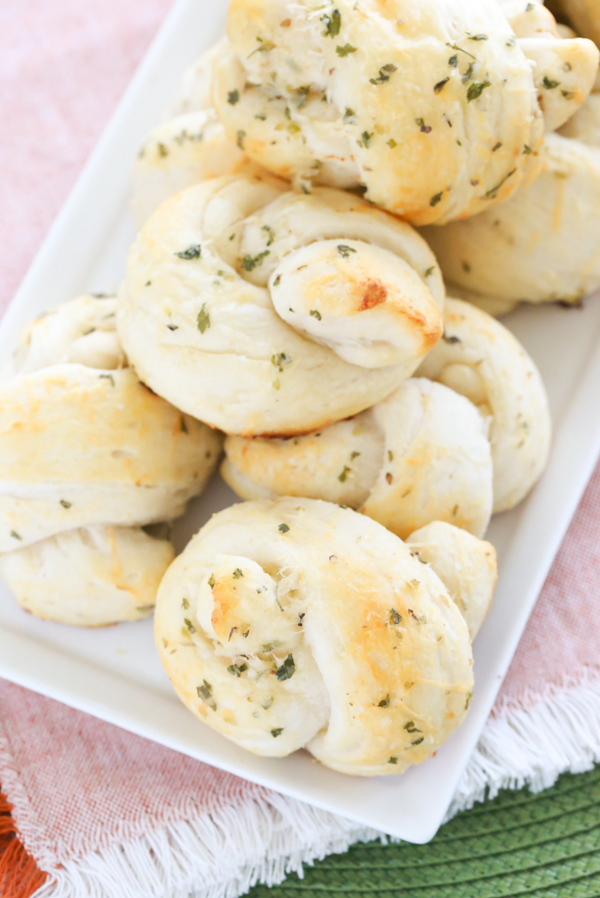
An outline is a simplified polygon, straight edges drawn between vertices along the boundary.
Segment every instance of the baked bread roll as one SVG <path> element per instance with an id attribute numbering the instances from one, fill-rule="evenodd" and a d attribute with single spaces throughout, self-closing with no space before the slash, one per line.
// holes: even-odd
<path id="1" fill-rule="evenodd" d="M 178 411 L 145 387 L 127 363 L 115 332 L 116 299 L 84 296 L 54 308 L 25 329 L 10 367 L 0 385 L 0 554 L 0 571 L 26 609 L 60 622 L 97 626 L 123 619 L 135 619 L 150 612 L 155 588 L 174 554 L 169 542 L 149 538 L 138 526 L 179 516 L 190 498 L 201 492 L 219 457 L 221 437 L 202 424 Z M 73 553 L 67 570 L 63 562 L 68 551 Z"/>
<path id="2" fill-rule="evenodd" d="M 485 533 L 492 511 L 492 465 L 487 422 L 467 399 L 440 384 L 421 378 L 408 380 L 383 402 L 349 420 L 338 422 L 316 433 L 285 440 L 251 439 L 229 436 L 225 442 L 226 457 L 221 469 L 223 478 L 243 499 L 254 499 L 288 495 L 322 499 L 359 509 L 402 538 L 432 521 L 448 521 L 481 537 Z"/>
<path id="3" fill-rule="evenodd" d="M 236 144 L 227 137 L 214 109 L 211 108 L 180 115 L 161 124 L 152 131 L 142 146 L 134 166 L 132 209 L 136 223 L 140 229 L 154 210 L 169 197 L 185 188 L 211 178 L 239 172 L 253 174 L 261 169 L 246 157 Z"/>
<path id="4" fill-rule="evenodd" d="M 535 303 L 560 301 L 578 305 L 583 296 L 600 288 L 600 255 L 598 251 L 598 234 L 600 230 L 600 150 L 577 140 L 553 134 L 546 138 L 544 152 L 544 172 L 534 183 L 525 187 L 500 206 L 466 221 L 451 223 L 442 228 L 427 228 L 422 232 L 436 254 L 450 290 L 490 301 L 504 300 L 509 306 L 519 300 Z M 586 130 L 590 135 L 589 118 L 595 119 L 595 115 L 586 116 Z"/>
<path id="5" fill-rule="evenodd" d="M 226 47 L 226 39 L 223 38 L 202 54 L 186 71 L 182 80 L 181 86 L 172 111 L 174 115 L 178 115 L 213 108 L 212 89 L 212 73 L 214 64 L 219 55 L 223 53 Z"/>
<path id="6" fill-rule="evenodd" d="M 431 756 L 464 719 L 473 686 L 470 637 L 465 620 L 433 566 L 421 562 L 401 540 L 367 517 L 329 503 L 305 499 L 287 498 L 236 505 L 214 515 L 171 566 L 160 585 L 155 618 L 155 636 L 160 658 L 179 697 L 196 716 L 247 751 L 278 758 L 304 747 L 325 765 L 343 773 L 359 775 L 397 774 Z M 493 547 L 475 541 L 475 551 L 489 552 L 492 564 Z"/>
<path id="7" fill-rule="evenodd" d="M 174 549 L 169 541 L 151 537 L 140 528 L 97 525 L 65 531 L 26 547 L 0 555 L 0 576 L 17 597 L 22 608 L 41 618 L 74 626 L 93 627 L 105 626 L 118 621 L 135 620 L 147 617 L 153 610 L 160 581 L 174 557 Z"/>
<path id="8" fill-rule="evenodd" d="M 386 397 L 411 374 L 441 335 L 444 288 L 435 259 L 426 244 L 409 225 L 348 194 L 324 188 L 306 196 L 287 191 L 282 182 L 267 176 L 219 178 L 190 188 L 168 200 L 149 220 L 132 248 L 119 301 L 118 328 L 124 349 L 144 384 L 185 412 L 229 433 L 283 435 L 309 431 L 356 413 Z"/>
<path id="9" fill-rule="evenodd" d="M 228 135 L 256 162 L 283 178 L 293 179 L 309 189 L 311 183 L 366 190 L 366 198 L 420 226 L 472 216 L 504 200 L 539 173 L 544 126 L 549 130 L 561 125 L 590 92 L 598 63 L 598 51 L 589 40 L 560 41 L 555 33 L 536 33 L 518 40 L 496 0 L 468 0 L 458 5 L 448 0 L 396 0 L 383 6 L 373 0 L 342 0 L 328 6 L 314 0 L 293 3 L 288 0 L 234 0 L 230 3 L 227 29 L 229 44 L 215 59 L 213 91 L 216 109 Z M 551 90 L 559 70 L 562 91 Z"/>
<path id="10" fill-rule="evenodd" d="M 440 382 L 471 400 L 484 415 L 491 416 L 490 435 L 494 475 L 494 513 L 512 508 L 526 496 L 545 468 L 550 448 L 551 425 L 546 392 L 537 367 L 523 347 L 507 328 L 483 311 L 466 302 L 449 298 L 446 305 L 444 337 L 419 368 L 420 375 Z"/>

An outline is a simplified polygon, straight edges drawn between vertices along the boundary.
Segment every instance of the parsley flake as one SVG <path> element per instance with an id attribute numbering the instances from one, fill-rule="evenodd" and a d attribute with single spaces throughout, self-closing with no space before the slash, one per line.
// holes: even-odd
<path id="1" fill-rule="evenodd" d="M 388 761 L 389 764 L 397 765 L 398 764 L 398 760 L 397 756 L 390 756 L 389 760 Z"/>
<path id="2" fill-rule="evenodd" d="M 287 353 L 283 352 L 272 355 L 271 359 L 271 363 L 278 368 L 279 372 L 283 372 L 285 366 L 291 363 L 292 359 Z"/>
<path id="3" fill-rule="evenodd" d="M 114 378 L 112 374 L 102 374 L 98 376 L 101 379 L 105 379 L 109 381 L 114 388 L 115 384 Z"/>
<path id="4" fill-rule="evenodd" d="M 456 43 L 452 44 L 449 42 L 445 45 L 458 52 L 461 52 L 468 56 L 475 61 L 476 57 L 468 51 L 458 46 Z M 450 62 L 451 65 L 454 65 L 454 63 Z M 452 60 L 455 57 L 451 57 Z"/>
<path id="5" fill-rule="evenodd" d="M 275 48 L 275 44 L 269 41 L 264 41 L 263 37 L 257 36 L 256 39 L 259 45 L 247 58 L 251 58 L 256 52 L 263 53 L 271 52 L 270 51 Z"/>
<path id="6" fill-rule="evenodd" d="M 198 258 L 201 258 L 201 245 L 197 244 L 195 245 L 191 245 L 184 250 L 175 253 L 176 256 L 184 260 L 190 260 Z"/>
<path id="7" fill-rule="evenodd" d="M 425 124 L 424 119 L 421 117 L 414 120 L 419 127 L 421 132 L 428 134 L 432 131 L 432 127 Z"/>
<path id="8" fill-rule="evenodd" d="M 435 84 L 433 89 L 435 94 L 439 94 L 443 89 L 450 79 L 447 77 L 440 81 Z"/>
<path id="9" fill-rule="evenodd" d="M 369 79 L 371 84 L 378 85 L 389 81 L 392 74 L 397 71 L 397 67 L 393 63 L 389 63 L 379 68 L 379 73 L 376 77 Z"/>
<path id="10" fill-rule="evenodd" d="M 283 523 L 278 526 L 278 528 L 279 532 L 284 533 L 285 533 L 289 532 L 290 528 L 287 524 Z"/>
<path id="11" fill-rule="evenodd" d="M 508 173 L 497 185 L 486 192 L 485 197 L 494 199 L 496 196 L 498 191 L 509 178 L 516 172 L 516 168 Z"/>
<path id="12" fill-rule="evenodd" d="M 323 33 L 323 35 L 333 38 L 339 35 L 341 27 L 341 14 L 338 9 L 334 9 L 330 14 L 325 14 L 319 18 L 324 24 L 326 29 Z"/>
<path id="13" fill-rule="evenodd" d="M 401 615 L 397 611 L 395 608 L 390 608 L 390 623 L 394 626 L 399 625 L 402 619 Z"/>
<path id="14" fill-rule="evenodd" d="M 345 57 L 355 52 L 356 52 L 357 48 L 348 43 L 343 46 L 339 45 L 336 47 L 336 51 L 337 55 L 341 57 Z"/>
<path id="15" fill-rule="evenodd" d="M 319 311 L 315 309 L 311 309 L 309 315 L 310 313 L 310 316 L 315 318 L 319 321 L 321 321 L 322 317 Z"/>
<path id="16" fill-rule="evenodd" d="M 543 86 L 547 89 L 554 89 L 559 86 L 560 82 L 555 80 L 550 79 L 548 76 L 544 76 L 542 82 Z"/>
<path id="17" fill-rule="evenodd" d="M 374 132 L 370 132 L 364 131 L 361 136 L 363 145 L 367 148 L 368 148 L 370 142 L 374 135 Z"/>
<path id="18" fill-rule="evenodd" d="M 237 90 L 233 90 L 228 93 L 228 104 L 234 105 L 238 103 L 240 98 L 239 91 Z"/>
<path id="19" fill-rule="evenodd" d="M 245 662 L 240 665 L 233 664 L 227 667 L 227 671 L 234 676 L 239 678 L 243 672 L 248 671 L 248 666 Z"/>
<path id="20" fill-rule="evenodd" d="M 411 734 L 417 732 L 417 733 L 422 732 L 421 730 L 417 728 L 413 720 L 410 720 L 405 723 L 404 728 L 407 732 Z"/>
<path id="21" fill-rule="evenodd" d="M 10 536 L 22 542 L 22 538 L 20 534 L 14 530 L 10 530 Z"/>
<path id="22" fill-rule="evenodd" d="M 203 684 L 197 687 L 197 693 L 198 697 L 202 698 L 205 702 L 212 710 L 216 711 L 217 706 L 212 696 L 212 685 L 205 680 L 207 679 L 203 679 Z"/>
<path id="23" fill-rule="evenodd" d="M 276 670 L 276 676 L 279 681 L 289 680 L 295 672 L 295 663 L 292 654 L 288 654 L 288 655 L 284 662 Z"/>
<path id="24" fill-rule="evenodd" d="M 475 82 L 472 84 L 470 86 L 467 93 L 467 101 L 470 102 L 480 97 L 485 89 L 491 85 L 490 81 L 485 80 L 482 82 Z"/>
<path id="25" fill-rule="evenodd" d="M 390 703 L 390 696 L 388 693 L 377 705 L 378 707 L 385 708 L 389 707 Z"/>
<path id="26" fill-rule="evenodd" d="M 284 728 L 280 727 L 281 728 L 275 728 L 271 730 L 271 735 L 275 738 L 276 738 L 282 733 Z"/>
<path id="27" fill-rule="evenodd" d="M 338 480 L 343 483 L 347 480 L 347 476 L 350 471 L 351 473 L 351 468 L 347 467 L 349 466 L 344 466 L 344 467 L 342 471 L 338 476 Z"/>
<path id="28" fill-rule="evenodd" d="M 72 505 L 72 503 L 66 500 L 62 499 L 60 501 L 61 507 L 62 505 L 65 509 L 69 509 Z"/>
<path id="29" fill-rule="evenodd" d="M 236 140 L 237 145 L 240 150 L 244 150 L 244 139 L 246 135 L 245 130 L 241 129 L 237 131 Z"/>
<path id="30" fill-rule="evenodd" d="M 184 618 L 184 622 L 187 628 L 190 633 L 195 633 L 196 629 L 190 620 L 186 618 Z"/>
<path id="31" fill-rule="evenodd" d="M 203 333 L 211 326 L 210 317 L 209 313 L 206 309 L 206 304 L 203 304 L 201 309 L 197 317 L 197 327 L 200 332 Z"/>
<path id="32" fill-rule="evenodd" d="M 253 257 L 247 254 L 242 261 L 242 268 L 246 271 L 251 271 L 260 266 L 265 258 L 270 254 L 270 250 L 265 250 Z"/>
<path id="33" fill-rule="evenodd" d="M 397 142 L 392 138 L 387 143 L 388 146 L 392 149 L 393 149 L 397 146 Z"/>
<path id="34" fill-rule="evenodd" d="M 443 192 L 443 190 L 432 197 L 430 201 L 430 206 L 434 207 L 435 206 L 442 200 Z"/>
<path id="35" fill-rule="evenodd" d="M 349 246 L 345 245 L 337 245 L 337 249 L 341 256 L 345 259 L 349 258 L 351 252 L 356 254 L 357 250 Z"/>
<path id="36" fill-rule="evenodd" d="M 232 574 L 232 578 L 235 579 L 239 579 L 243 577 L 244 575 L 241 569 L 237 567 Z"/>
<path id="37" fill-rule="evenodd" d="M 488 40 L 488 35 L 484 34 L 477 34 L 473 35 L 469 34 L 467 36 L 469 40 L 477 41 L 481 41 Z"/>
<path id="38" fill-rule="evenodd" d="M 209 580 L 208 579 L 208 584 L 212 590 L 214 587 L 216 582 L 215 579 L 214 574 L 211 574 Z"/>

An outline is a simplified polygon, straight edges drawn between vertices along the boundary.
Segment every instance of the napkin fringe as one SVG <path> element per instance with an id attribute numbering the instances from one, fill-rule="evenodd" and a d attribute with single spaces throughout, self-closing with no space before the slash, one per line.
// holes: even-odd
<path id="1" fill-rule="evenodd" d="M 4 898 L 29 898 L 37 891 L 47 878 L 47 874 L 39 870 L 33 857 L 27 853 L 19 839 L 12 813 L 12 808 L 4 795 L 0 793 L 0 895 Z"/>
<path id="2" fill-rule="evenodd" d="M 284 796 L 270 793 L 263 798 L 253 799 L 239 806 L 216 810 L 189 821 L 161 828 L 147 835 L 76 860 L 66 862 L 36 894 L 36 898 L 114 898 L 225 898 L 237 898 L 258 882 L 273 885 L 280 883 L 291 871 L 303 876 L 303 866 L 336 852 L 344 852 L 357 841 L 386 840 L 382 834 Z"/>
<path id="3" fill-rule="evenodd" d="M 533 793 L 550 787 L 563 772 L 580 773 L 590 770 L 600 759 L 600 671 L 587 668 L 577 679 L 567 678 L 558 686 L 552 685 L 546 688 L 538 701 L 526 694 L 520 703 L 510 702 L 488 720 L 477 747 L 461 780 L 447 818 L 486 799 L 495 797 L 501 789 L 520 789 L 527 785 Z"/>
<path id="4" fill-rule="evenodd" d="M 144 898 L 238 898 L 258 882 L 271 886 L 279 883 L 292 871 L 303 877 L 302 867 L 335 852 L 342 852 L 358 841 L 386 840 L 386 836 L 301 802 L 270 792 L 235 807 L 219 809 L 183 823 L 163 827 L 147 835 L 63 864 L 36 893 L 34 898 Z M 586 670 L 581 677 L 544 690 L 541 699 L 526 695 L 522 702 L 504 706 L 488 723 L 456 793 L 446 819 L 505 788 L 517 789 L 527 785 L 535 792 L 551 786 L 561 773 L 589 771 L 600 758 L 600 671 Z"/>

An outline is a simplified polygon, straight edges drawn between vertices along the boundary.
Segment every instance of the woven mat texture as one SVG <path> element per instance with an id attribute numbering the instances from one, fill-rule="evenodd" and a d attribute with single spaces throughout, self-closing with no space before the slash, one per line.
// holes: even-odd
<path id="1" fill-rule="evenodd" d="M 537 898 L 598 898 L 600 894 L 600 766 L 589 773 L 563 776 L 554 787 L 541 793 L 504 791 L 496 798 L 459 815 L 443 827 L 432 842 L 425 846 L 372 843 L 354 846 L 345 854 L 333 855 L 305 870 L 303 880 L 292 874 L 282 885 L 271 888 L 257 886 L 249 892 L 248 898 L 363 898 L 370 895 L 380 898 Z"/>

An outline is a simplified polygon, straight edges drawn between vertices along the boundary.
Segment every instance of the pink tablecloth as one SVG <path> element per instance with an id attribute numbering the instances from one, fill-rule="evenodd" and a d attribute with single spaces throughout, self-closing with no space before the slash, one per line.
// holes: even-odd
<path id="1" fill-rule="evenodd" d="M 305 860 L 342 847 L 359 837 L 374 837 L 346 822 L 271 793 L 7 683 L 0 686 L 0 782 L 14 808 L 13 815 L 25 847 L 40 867 L 52 875 L 43 891 L 54 896 L 183 896 L 193 889 L 212 898 L 234 898 L 259 877 L 273 882 Z M 9 301 L 170 4 L 169 0 L 4 0 L 0 7 L 0 100 L 2 132 L 0 143 L 0 242 L 1 247 L 0 310 Z M 600 605 L 596 598 L 600 571 L 600 474 L 597 470 L 531 619 L 491 719 L 457 797 L 457 805 L 468 803 L 485 789 L 528 781 L 539 787 L 550 782 L 563 769 L 585 769 L 600 755 Z"/>

